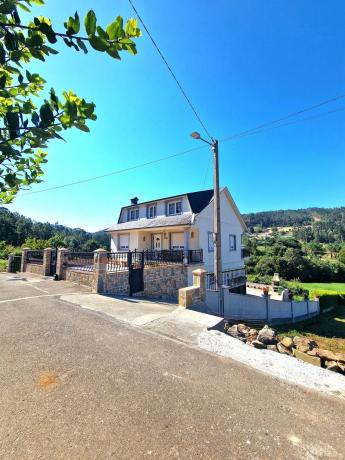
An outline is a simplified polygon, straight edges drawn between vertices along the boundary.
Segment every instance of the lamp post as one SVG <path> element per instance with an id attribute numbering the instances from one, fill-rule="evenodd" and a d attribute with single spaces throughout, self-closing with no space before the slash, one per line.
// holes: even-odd
<path id="1" fill-rule="evenodd" d="M 200 140 L 210 145 L 212 149 L 213 153 L 214 179 L 214 208 L 213 231 L 214 262 L 215 283 L 219 293 L 218 300 L 218 311 L 220 316 L 224 316 L 224 306 L 222 284 L 222 274 L 221 251 L 221 233 L 220 210 L 220 201 L 219 178 L 219 170 L 218 147 L 218 141 L 213 139 L 212 138 L 212 143 L 201 137 L 201 136 L 198 132 L 194 132 L 190 135 L 195 139 Z"/>

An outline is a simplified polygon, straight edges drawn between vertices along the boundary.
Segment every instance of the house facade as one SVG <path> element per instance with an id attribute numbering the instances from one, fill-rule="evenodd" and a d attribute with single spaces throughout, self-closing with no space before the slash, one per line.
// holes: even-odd
<path id="1" fill-rule="evenodd" d="M 187 256 L 186 263 L 198 263 L 209 272 L 213 272 L 213 257 L 214 253 L 213 230 L 213 190 L 204 190 L 140 203 L 138 198 L 133 198 L 129 206 L 122 207 L 117 223 L 107 230 L 111 236 L 111 252 L 132 251 L 161 251 L 172 256 L 178 251 L 182 252 Z M 221 235 L 222 265 L 222 271 L 243 269 L 244 264 L 241 241 L 246 228 L 245 224 L 235 203 L 228 189 L 224 186 L 220 193 Z"/>

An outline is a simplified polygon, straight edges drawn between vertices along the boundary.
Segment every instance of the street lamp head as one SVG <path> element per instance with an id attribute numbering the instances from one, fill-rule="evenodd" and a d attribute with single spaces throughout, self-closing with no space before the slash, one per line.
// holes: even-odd
<path id="1" fill-rule="evenodd" d="M 196 139 L 200 139 L 201 137 L 199 133 L 197 132 L 192 132 L 191 135 L 192 138 Z"/>

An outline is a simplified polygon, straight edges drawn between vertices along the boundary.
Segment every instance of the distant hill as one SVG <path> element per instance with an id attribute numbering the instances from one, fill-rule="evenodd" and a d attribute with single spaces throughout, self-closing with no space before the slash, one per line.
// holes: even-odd
<path id="1" fill-rule="evenodd" d="M 306 241 L 315 241 L 323 243 L 345 243 L 345 207 L 333 208 L 320 208 L 314 207 L 294 210 L 286 210 L 268 211 L 245 214 L 242 215 L 250 231 L 256 227 L 260 227 L 264 230 L 271 227 L 294 227 L 298 228 L 305 227 L 302 231 L 296 231 L 296 235 Z"/>

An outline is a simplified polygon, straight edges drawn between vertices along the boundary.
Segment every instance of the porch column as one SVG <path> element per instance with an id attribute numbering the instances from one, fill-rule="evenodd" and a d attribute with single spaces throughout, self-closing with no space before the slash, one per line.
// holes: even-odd
<path id="1" fill-rule="evenodd" d="M 186 266 L 189 262 L 188 252 L 189 248 L 189 228 L 184 230 L 184 263 Z"/>

